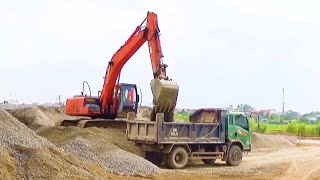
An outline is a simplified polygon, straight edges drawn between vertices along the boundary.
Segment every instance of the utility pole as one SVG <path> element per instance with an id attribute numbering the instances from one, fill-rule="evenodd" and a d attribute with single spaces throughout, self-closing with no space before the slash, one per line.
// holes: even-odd
<path id="1" fill-rule="evenodd" d="M 61 95 L 59 95 L 58 98 L 58 102 L 61 106 Z"/>
<path id="2" fill-rule="evenodd" d="M 282 114 L 286 113 L 285 112 L 285 106 L 284 108 L 285 104 L 285 100 L 284 99 L 285 91 L 283 87 L 283 102 L 282 106 L 283 104 L 282 110 Z"/>

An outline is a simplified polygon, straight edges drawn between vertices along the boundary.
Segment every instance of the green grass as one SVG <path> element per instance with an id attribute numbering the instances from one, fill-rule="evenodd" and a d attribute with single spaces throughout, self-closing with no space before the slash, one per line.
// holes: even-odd
<path id="1" fill-rule="evenodd" d="M 284 133 L 286 129 L 286 126 L 288 125 L 282 124 L 267 124 L 268 128 L 267 134 L 268 133 Z"/>
<path id="2" fill-rule="evenodd" d="M 175 113 L 174 115 L 174 119 L 175 121 L 180 120 L 184 121 L 185 122 L 189 122 L 189 114 L 185 113 Z"/>
<path id="3" fill-rule="evenodd" d="M 293 122 L 286 124 L 274 124 L 264 123 L 260 123 L 260 129 L 257 128 L 257 123 L 250 121 L 250 126 L 252 130 L 253 131 L 265 133 L 270 134 L 280 133 L 281 134 L 289 134 L 306 137 L 320 137 L 320 123 L 316 124 L 311 124 L 299 122 Z"/>

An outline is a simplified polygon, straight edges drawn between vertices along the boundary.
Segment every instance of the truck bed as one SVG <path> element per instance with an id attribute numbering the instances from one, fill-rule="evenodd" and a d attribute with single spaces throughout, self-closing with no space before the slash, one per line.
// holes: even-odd
<path id="1" fill-rule="evenodd" d="M 156 121 L 152 121 L 132 120 L 127 121 L 127 131 L 126 129 L 127 138 L 134 141 L 138 143 L 157 144 L 169 144 L 173 143 L 177 144 L 181 143 L 185 144 L 186 143 L 190 144 L 191 143 L 203 144 L 210 143 L 225 143 L 225 129 L 224 122 L 212 123 L 197 123 L 175 122 L 164 122 L 163 114 L 157 114 Z"/>

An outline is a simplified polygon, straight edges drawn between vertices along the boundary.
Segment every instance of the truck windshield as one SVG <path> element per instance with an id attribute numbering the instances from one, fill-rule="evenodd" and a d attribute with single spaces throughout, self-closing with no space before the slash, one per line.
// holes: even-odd
<path id="1" fill-rule="evenodd" d="M 236 115 L 235 118 L 236 125 L 248 131 L 249 131 L 249 129 L 248 122 L 246 117 L 242 115 Z"/>

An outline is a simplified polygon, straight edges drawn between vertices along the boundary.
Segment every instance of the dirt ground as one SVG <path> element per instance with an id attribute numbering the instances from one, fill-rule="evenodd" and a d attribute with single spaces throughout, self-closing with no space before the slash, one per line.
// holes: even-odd
<path id="1" fill-rule="evenodd" d="M 223 179 L 298 179 L 320 179 L 320 146 L 302 146 L 300 147 L 294 147 L 277 149 L 264 149 L 250 153 L 243 157 L 243 161 L 238 167 L 228 167 L 224 162 L 218 161 L 212 166 L 201 163 L 193 163 L 183 170 L 165 170 L 164 174 L 160 174 L 154 178 L 163 180 L 166 179 L 210 179 L 214 178 Z"/>
<path id="2" fill-rule="evenodd" d="M 226 163 L 219 160 L 213 165 L 206 165 L 200 161 L 194 162 L 189 162 L 187 167 L 182 170 L 173 170 L 162 167 L 160 172 L 149 175 L 143 174 L 139 174 L 131 176 L 123 176 L 107 171 L 94 161 L 97 160 L 85 161 L 78 155 L 65 151 L 61 151 L 61 148 L 71 143 L 78 138 L 82 138 L 89 141 L 98 143 L 101 152 L 113 153 L 114 149 L 109 150 L 111 146 L 129 153 L 127 157 L 143 156 L 140 150 L 133 143 L 126 140 L 125 133 L 112 129 L 87 128 L 83 129 L 75 127 L 54 127 L 53 125 L 60 119 L 65 117 L 63 113 L 60 109 L 48 109 L 41 107 L 36 109 L 8 110 L 13 116 L 3 111 L 3 117 L 0 124 L 3 128 L 3 134 L 12 137 L 17 137 L 7 139 L 3 137 L 1 142 L 5 144 L 12 144 L 8 149 L 5 145 L 0 150 L 1 154 L 0 161 L 0 176 L 8 179 L 18 177 L 46 177 L 56 179 L 62 178 L 67 179 L 156 179 L 164 180 L 171 179 L 286 179 L 320 179 L 320 139 L 299 139 L 292 137 L 281 135 L 267 135 L 254 133 L 252 137 L 253 150 L 248 154 L 244 154 L 242 163 L 236 167 L 228 167 Z M 137 162 L 130 161 L 134 167 L 144 164 L 138 157 Z M 24 144 L 32 147 L 31 149 L 24 147 L 16 149 L 16 144 Z M 34 144 L 39 141 L 41 149 L 32 149 Z M 44 142 L 52 143 L 53 148 L 45 148 Z M 144 117 L 149 113 L 145 109 L 139 116 Z M 37 134 L 33 134 L 28 128 L 32 129 Z M 41 137 L 45 138 L 42 143 Z M 21 159 L 25 165 L 21 164 Z M 124 166 L 120 162 L 119 166 Z M 79 146 L 73 146 L 74 149 Z"/>

